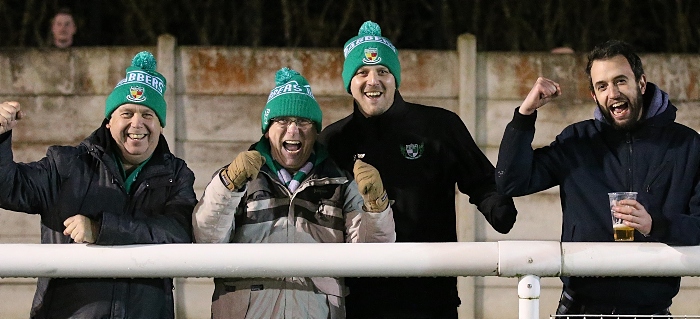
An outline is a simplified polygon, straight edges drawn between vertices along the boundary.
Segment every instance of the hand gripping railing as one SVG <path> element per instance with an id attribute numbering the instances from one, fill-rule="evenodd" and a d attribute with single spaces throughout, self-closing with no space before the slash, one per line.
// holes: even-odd
<path id="1" fill-rule="evenodd" d="M 539 318 L 540 277 L 577 276 L 700 276 L 700 247 L 674 247 L 657 243 L 563 243 L 551 241 L 501 241 L 497 242 L 357 244 L 177 244 L 155 245 L 105 246 L 79 244 L 61 245 L 19 244 L 0 244 L 0 277 L 263 277 L 322 276 L 345 277 L 371 276 L 390 277 L 478 276 L 518 277 L 519 319 Z"/>

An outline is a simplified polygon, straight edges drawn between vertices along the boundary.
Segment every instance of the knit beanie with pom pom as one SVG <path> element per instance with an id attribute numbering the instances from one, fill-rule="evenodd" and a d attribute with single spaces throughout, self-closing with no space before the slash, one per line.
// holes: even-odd
<path id="1" fill-rule="evenodd" d="M 275 77 L 276 86 L 270 93 L 265 107 L 262 112 L 261 122 L 262 134 L 266 133 L 269 128 L 271 120 L 277 117 L 282 117 L 287 116 L 304 118 L 312 120 L 318 132 L 320 132 L 322 127 L 322 112 L 319 105 L 316 100 L 306 79 L 296 71 L 285 67 L 277 71 Z"/>
<path id="2" fill-rule="evenodd" d="M 397 50 L 391 42 L 386 38 L 381 36 L 381 29 L 378 24 L 371 21 L 366 21 L 360 28 L 357 36 L 352 38 L 345 43 L 344 48 L 344 53 L 345 59 L 342 74 L 343 81 L 347 92 L 350 93 L 350 82 L 358 69 L 364 65 L 381 65 L 386 66 L 395 78 L 396 86 L 398 90 L 401 80 L 401 69 Z"/>
<path id="3" fill-rule="evenodd" d="M 153 55 L 147 51 L 142 51 L 135 55 L 130 66 L 126 70 L 126 76 L 116 86 L 106 100 L 105 117 L 110 118 L 112 113 L 121 105 L 129 103 L 138 104 L 146 106 L 153 110 L 160 121 L 161 127 L 165 127 L 166 121 L 166 103 L 164 99 L 164 95 L 166 87 L 166 81 L 164 77 L 156 71 L 157 63 Z"/>

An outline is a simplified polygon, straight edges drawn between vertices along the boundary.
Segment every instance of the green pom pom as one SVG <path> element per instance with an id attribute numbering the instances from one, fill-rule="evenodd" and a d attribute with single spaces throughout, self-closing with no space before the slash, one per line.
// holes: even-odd
<path id="1" fill-rule="evenodd" d="M 367 21 L 362 24 L 362 25 L 359 30 L 358 35 L 361 36 L 381 36 L 381 29 L 379 25 L 378 24 L 371 21 Z"/>
<path id="2" fill-rule="evenodd" d="M 276 87 L 277 86 L 284 84 L 290 81 L 292 77 L 296 76 L 301 74 L 296 71 L 285 67 L 279 70 L 278 70 L 275 76 Z"/>
<path id="3" fill-rule="evenodd" d="M 154 56 L 150 52 L 146 51 L 142 51 L 135 55 L 132 61 L 132 66 L 140 68 L 147 71 L 156 71 L 157 63 Z"/>

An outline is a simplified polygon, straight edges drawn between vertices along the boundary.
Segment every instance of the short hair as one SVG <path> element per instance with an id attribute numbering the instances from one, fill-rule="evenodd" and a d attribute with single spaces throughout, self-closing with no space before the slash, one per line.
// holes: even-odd
<path id="1" fill-rule="evenodd" d="M 71 9 L 67 7 L 60 7 L 55 13 L 52 18 L 51 20 L 52 24 L 54 20 L 56 16 L 57 16 L 60 14 L 70 15 L 72 18 L 73 16 Z"/>
<path id="2" fill-rule="evenodd" d="M 72 15 L 70 8 L 66 7 L 61 7 L 56 11 L 55 15 L 62 14 Z"/>
<path id="3" fill-rule="evenodd" d="M 588 54 L 588 61 L 586 69 L 586 73 L 589 79 L 589 88 L 593 93 L 593 85 L 591 75 L 591 70 L 593 62 L 597 60 L 603 60 L 612 58 L 619 55 L 625 56 L 635 76 L 635 81 L 639 81 L 644 72 L 641 60 L 638 55 L 634 52 L 634 48 L 629 44 L 620 40 L 610 40 L 598 45 Z"/>

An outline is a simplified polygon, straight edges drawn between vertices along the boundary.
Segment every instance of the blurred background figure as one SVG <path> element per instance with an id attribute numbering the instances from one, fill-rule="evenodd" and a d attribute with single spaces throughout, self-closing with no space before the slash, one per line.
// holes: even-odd
<path id="1" fill-rule="evenodd" d="M 564 47 L 557 47 L 550 50 L 551 53 L 558 54 L 572 54 L 576 52 L 572 49 L 573 48 L 566 46 L 562 46 Z"/>
<path id="2" fill-rule="evenodd" d="M 60 49 L 71 47 L 73 44 L 74 36 L 77 31 L 77 27 L 72 14 L 69 8 L 63 7 L 58 10 L 51 22 L 51 45 Z"/>

